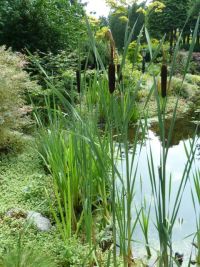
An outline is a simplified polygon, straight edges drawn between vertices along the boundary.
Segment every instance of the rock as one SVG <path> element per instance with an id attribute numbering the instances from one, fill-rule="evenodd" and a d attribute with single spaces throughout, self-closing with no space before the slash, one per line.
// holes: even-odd
<path id="1" fill-rule="evenodd" d="M 27 215 L 27 220 L 31 223 L 36 226 L 37 229 L 41 231 L 49 231 L 51 227 L 51 223 L 49 219 L 45 217 L 41 214 L 37 212 L 33 211 L 29 211 Z"/>
<path id="2" fill-rule="evenodd" d="M 9 210 L 8 210 L 5 215 L 8 217 L 17 219 L 21 218 L 25 218 L 27 217 L 27 213 L 23 210 L 19 208 L 13 208 Z"/>

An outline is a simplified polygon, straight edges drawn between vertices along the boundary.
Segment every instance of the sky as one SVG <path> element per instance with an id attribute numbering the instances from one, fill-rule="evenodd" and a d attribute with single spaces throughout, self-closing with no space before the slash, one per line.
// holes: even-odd
<path id="1" fill-rule="evenodd" d="M 109 12 L 109 8 L 106 5 L 105 0 L 86 0 L 83 2 L 88 2 L 86 9 L 88 14 L 95 11 L 96 12 L 95 16 L 97 17 L 102 16 L 108 16 Z"/>
<path id="2" fill-rule="evenodd" d="M 86 2 L 88 3 L 86 7 L 87 13 L 90 14 L 90 12 L 95 12 L 97 13 L 93 15 L 98 18 L 100 16 L 108 16 L 109 12 L 109 10 L 108 6 L 106 6 L 105 0 L 82 0 L 82 2 Z"/>

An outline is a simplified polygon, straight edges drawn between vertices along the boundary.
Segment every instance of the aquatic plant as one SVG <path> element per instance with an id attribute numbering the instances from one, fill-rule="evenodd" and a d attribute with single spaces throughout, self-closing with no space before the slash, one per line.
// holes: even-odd
<path id="1" fill-rule="evenodd" d="M 200 170 L 197 169 L 194 174 L 193 176 L 194 186 L 192 192 L 191 190 L 192 195 L 193 203 L 194 208 L 196 217 L 196 227 L 195 240 L 193 243 L 194 248 L 195 246 L 196 252 L 196 257 L 195 261 L 197 265 L 200 265 L 200 214 L 199 210 L 200 202 Z"/>
<path id="2" fill-rule="evenodd" d="M 167 70 L 167 66 L 166 64 L 162 64 L 161 69 L 161 94 L 164 99 L 167 95 L 167 74 L 168 74 Z"/>

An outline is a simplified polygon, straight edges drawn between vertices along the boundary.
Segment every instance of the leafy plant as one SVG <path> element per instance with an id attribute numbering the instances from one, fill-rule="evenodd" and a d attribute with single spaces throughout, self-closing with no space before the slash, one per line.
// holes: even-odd
<path id="1" fill-rule="evenodd" d="M 6 50 L 5 47 L 0 47 L 0 69 L 1 73 L 0 88 L 0 141 L 0 147 L 6 147 L 11 141 L 10 131 L 18 129 L 28 122 L 26 115 L 30 110 L 31 107 L 25 106 L 25 93 L 27 94 L 32 91 L 39 89 L 38 85 L 34 81 L 30 81 L 29 75 L 22 69 L 26 63 L 22 55 L 18 55 L 14 53 L 10 50 Z"/>
<path id="2" fill-rule="evenodd" d="M 54 0 L 52 1 L 46 0 L 48 1 L 38 0 L 34 1 L 30 0 L 11 0 L 7 1 L 1 1 L 0 14 L 0 45 L 4 44 L 8 47 L 11 47 L 15 50 L 20 51 L 25 48 L 27 48 L 33 52 L 37 50 L 44 52 L 50 51 L 56 53 L 62 49 L 75 47 L 75 46 L 80 34 L 84 28 L 84 23 L 82 23 L 82 18 L 83 12 L 82 7 L 78 3 L 71 5 L 69 1 L 66 0 L 58 2 Z"/>
<path id="3" fill-rule="evenodd" d="M 0 259 L 0 266 L 3 267 L 55 267 L 56 265 L 49 256 L 45 255 L 31 247 L 26 245 L 25 247 L 23 243 L 22 242 L 21 237 L 19 237 L 18 242 L 18 243 L 14 248 L 10 249 L 8 249 L 4 255 Z"/>

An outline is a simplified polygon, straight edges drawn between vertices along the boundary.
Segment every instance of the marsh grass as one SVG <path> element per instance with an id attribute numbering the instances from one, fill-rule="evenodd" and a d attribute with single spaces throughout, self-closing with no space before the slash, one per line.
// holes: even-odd
<path id="1" fill-rule="evenodd" d="M 196 250 L 196 262 L 198 267 L 200 264 L 200 214 L 199 210 L 200 202 L 200 171 L 198 168 L 193 175 L 194 186 L 192 187 L 193 189 L 191 192 L 192 196 L 193 204 L 195 212 L 196 220 L 196 227 L 195 240 L 193 244 Z"/>

